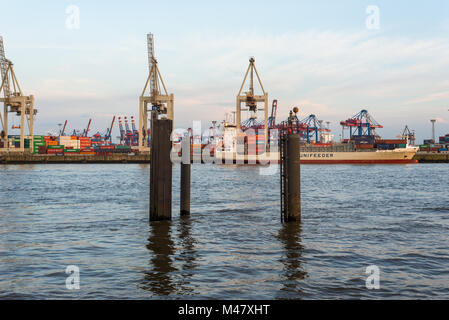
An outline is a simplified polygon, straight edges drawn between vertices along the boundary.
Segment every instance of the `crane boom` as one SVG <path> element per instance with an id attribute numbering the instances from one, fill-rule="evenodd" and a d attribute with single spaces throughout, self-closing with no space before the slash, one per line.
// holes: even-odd
<path id="1" fill-rule="evenodd" d="M 272 104 L 271 116 L 269 118 L 269 128 L 274 128 L 276 124 L 276 120 L 277 106 L 277 100 L 275 99 Z"/>
<path id="2" fill-rule="evenodd" d="M 157 92 L 156 83 L 156 72 L 152 72 L 153 67 L 153 63 L 155 59 L 154 50 L 154 38 L 152 33 L 148 33 L 150 34 L 147 34 L 147 38 L 148 58 L 149 63 L 150 81 L 150 91 L 153 95 Z"/>
<path id="3" fill-rule="evenodd" d="M 117 117 L 113 116 L 113 119 L 111 123 L 110 130 L 109 129 L 110 135 L 111 135 L 113 127 L 115 120 L 115 118 Z"/>
<path id="4" fill-rule="evenodd" d="M 65 128 L 66 130 L 67 121 L 66 119 L 62 130 L 60 136 L 64 136 Z"/>
<path id="5" fill-rule="evenodd" d="M 87 127 L 83 135 L 85 137 L 89 136 L 88 135 L 88 133 L 90 129 L 91 119 L 89 119 Z"/>
<path id="6" fill-rule="evenodd" d="M 148 129 L 149 112 L 154 112 L 155 116 L 164 115 L 168 119 L 173 120 L 174 116 L 174 95 L 168 93 L 166 87 L 159 70 L 157 61 L 154 55 L 154 41 L 153 34 L 149 33 L 147 36 L 147 48 L 148 54 L 149 72 L 143 89 L 139 99 L 139 106 L 138 143 L 139 150 L 143 152 L 149 152 L 149 146 L 145 142 Z"/>

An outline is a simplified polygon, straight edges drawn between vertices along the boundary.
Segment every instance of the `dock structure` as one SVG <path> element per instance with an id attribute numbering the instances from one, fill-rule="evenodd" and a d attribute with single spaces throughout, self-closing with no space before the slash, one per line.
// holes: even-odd
<path id="1" fill-rule="evenodd" d="M 418 152 L 414 157 L 414 159 L 418 160 L 419 163 L 449 163 L 449 154 L 447 153 L 434 153 Z"/>
<path id="2" fill-rule="evenodd" d="M 172 214 L 172 164 L 170 156 L 171 150 L 171 135 L 173 128 L 173 121 L 169 119 L 158 119 L 156 112 L 152 112 L 151 127 L 152 125 L 151 136 L 151 141 L 152 143 L 150 155 L 151 160 L 150 171 L 150 221 L 171 220 Z"/>
<path id="3" fill-rule="evenodd" d="M 71 154 L 67 155 L 41 154 L 22 153 L 15 152 L 8 153 L 0 153 L 0 164 L 76 164 L 99 163 L 107 164 L 122 163 L 150 163 L 150 154 L 137 154 L 133 155 L 129 154 L 94 155 Z"/>

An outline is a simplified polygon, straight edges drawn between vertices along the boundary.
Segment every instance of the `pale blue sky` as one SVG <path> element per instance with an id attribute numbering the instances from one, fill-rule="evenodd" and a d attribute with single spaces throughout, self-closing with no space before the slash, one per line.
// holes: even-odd
<path id="1" fill-rule="evenodd" d="M 39 111 L 35 128 L 40 133 L 57 128 L 57 123 L 69 119 L 69 129 L 84 127 L 91 116 L 94 129 L 104 130 L 114 115 L 137 115 L 138 99 L 147 75 L 146 33 L 151 32 L 155 35 L 156 53 L 161 71 L 169 91 L 175 94 L 175 126 L 180 127 L 191 126 L 191 120 L 202 120 L 206 126 L 213 120 L 223 120 L 225 111 L 231 111 L 250 56 L 255 56 L 258 69 L 270 98 L 279 100 L 280 118 L 285 118 L 289 108 L 299 104 L 302 118 L 313 112 L 321 119 L 329 121 L 336 137 L 340 134 L 339 122 L 366 108 L 385 128 L 377 132 L 384 136 L 396 136 L 406 124 L 416 131 L 419 141 L 430 136 L 430 118 L 438 118 L 437 134 L 449 133 L 449 4 L 444 1 L 169 1 L 1 1 L 0 34 L 4 37 L 7 57 L 15 63 L 16 72 L 26 93 L 34 94 Z M 80 30 L 70 30 L 65 27 L 66 7 L 73 4 L 80 8 Z M 378 5 L 380 12 L 380 30 L 368 30 L 365 23 L 367 5 Z"/>

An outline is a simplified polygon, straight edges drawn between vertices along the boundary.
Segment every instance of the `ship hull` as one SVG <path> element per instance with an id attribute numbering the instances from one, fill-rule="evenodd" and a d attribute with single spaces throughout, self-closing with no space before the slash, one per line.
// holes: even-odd
<path id="1" fill-rule="evenodd" d="M 418 160 L 409 159 L 405 159 L 377 160 L 378 159 L 370 160 L 361 160 L 357 159 L 355 160 L 324 160 L 320 161 L 308 160 L 300 160 L 301 165 L 302 164 L 403 164 L 418 163 Z"/>
<path id="2" fill-rule="evenodd" d="M 305 164 L 411 164 L 419 162 L 413 158 L 417 151 L 417 148 L 403 148 L 405 149 L 400 149 L 384 151 L 368 151 L 338 152 L 317 152 L 300 152 L 300 163 Z M 279 152 L 274 152 L 258 155 L 240 155 L 233 152 L 216 152 L 215 159 L 215 163 L 257 164 L 279 163 Z"/>

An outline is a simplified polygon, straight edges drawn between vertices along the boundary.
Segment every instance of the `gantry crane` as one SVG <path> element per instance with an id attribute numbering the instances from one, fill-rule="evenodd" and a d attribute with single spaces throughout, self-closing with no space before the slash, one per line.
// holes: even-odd
<path id="1" fill-rule="evenodd" d="M 304 128 L 305 132 L 304 136 L 307 141 L 307 143 L 310 143 L 312 137 L 315 135 L 315 142 L 317 143 L 321 142 L 321 137 L 320 132 L 330 132 L 330 130 L 322 126 L 323 121 L 318 119 L 313 113 L 306 118 L 300 121 L 300 123 L 304 125 L 300 128 Z"/>
<path id="2" fill-rule="evenodd" d="M 415 132 L 410 130 L 408 127 L 408 125 L 406 125 L 401 135 L 402 140 L 403 139 L 407 139 L 407 140 L 410 145 L 414 145 L 415 143 Z"/>
<path id="3" fill-rule="evenodd" d="M 148 141 L 146 136 L 148 131 L 148 103 L 151 107 L 150 112 L 156 116 L 162 115 L 166 115 L 166 119 L 174 120 L 174 95 L 168 93 L 158 67 L 157 61 L 154 54 L 154 41 L 153 36 L 151 33 L 147 35 L 148 56 L 149 62 L 149 73 L 143 90 L 139 100 L 139 118 L 138 143 L 139 151 L 150 151 L 147 142 Z M 163 90 L 161 93 L 161 86 L 162 85 Z"/>
<path id="4" fill-rule="evenodd" d="M 65 120 L 64 125 L 62 129 L 61 131 L 60 129 L 59 136 L 64 136 L 65 131 L 67 124 L 68 120 Z"/>
<path id="5" fill-rule="evenodd" d="M 119 124 L 120 138 L 120 144 L 124 144 L 125 142 L 125 132 L 123 126 L 122 120 L 121 117 L 118 117 Z"/>
<path id="6" fill-rule="evenodd" d="M 133 116 L 131 116 L 132 139 L 132 141 L 131 145 L 133 146 L 137 146 L 138 144 L 138 130 L 136 130 L 135 121 Z"/>
<path id="7" fill-rule="evenodd" d="M 342 127 L 342 136 L 344 132 L 343 129 L 348 126 L 350 130 L 350 139 L 353 135 L 360 136 L 371 135 L 375 136 L 375 128 L 383 128 L 383 126 L 376 122 L 373 117 L 369 114 L 367 110 L 362 110 L 357 114 L 352 117 L 352 118 L 339 122 Z M 343 140 L 343 135 L 342 138 Z"/>
<path id="8" fill-rule="evenodd" d="M 107 141 L 108 140 L 111 144 L 112 142 L 112 131 L 116 116 L 113 116 L 112 123 L 111 121 L 111 126 L 108 128 L 107 129 L 105 136 L 105 141 Z"/>
<path id="9" fill-rule="evenodd" d="M 89 119 L 87 127 L 83 132 L 82 136 L 85 137 L 87 137 L 90 130 L 90 127 L 92 119 Z"/>
<path id="10" fill-rule="evenodd" d="M 132 140 L 133 134 L 129 127 L 129 125 L 127 117 L 125 115 L 124 119 L 125 123 L 125 145 L 127 145 L 131 146 L 132 144 Z"/>
<path id="11" fill-rule="evenodd" d="M 1 73 L 0 96 L 0 102 L 4 103 L 3 116 L 0 111 L 0 121 L 2 126 L 2 130 L 0 133 L 0 139 L 3 143 L 3 148 L 9 150 L 8 131 L 8 113 L 16 113 L 17 116 L 20 116 L 20 147 L 12 150 L 24 152 L 25 128 L 25 121 L 27 122 L 30 142 L 30 151 L 33 152 L 34 142 L 33 144 L 34 118 L 38 110 L 34 108 L 34 95 L 24 96 L 13 68 L 13 63 L 5 57 L 3 38 L 0 35 L 0 67 Z"/>
<path id="12" fill-rule="evenodd" d="M 273 100 L 272 106 L 271 115 L 268 120 L 269 129 L 275 128 L 276 124 L 276 120 L 277 106 L 277 99 Z"/>
<path id="13" fill-rule="evenodd" d="M 241 119 L 241 111 L 250 111 L 250 118 L 256 119 L 256 113 L 260 110 L 264 110 L 264 120 L 263 124 L 264 128 L 265 147 L 268 143 L 268 93 L 264 89 L 255 65 L 255 60 L 252 56 L 249 61 L 249 65 L 245 75 L 241 86 L 236 98 L 236 120 L 237 130 L 240 131 L 242 126 Z M 254 72 L 256 76 L 261 89 L 263 94 L 261 95 L 254 95 Z M 250 75 L 249 86 L 249 91 L 242 93 L 243 88 L 247 80 L 248 74 Z M 258 102 L 264 102 L 264 109 L 258 109 L 257 107 Z M 241 104 L 244 103 L 247 109 L 242 109 Z"/>

